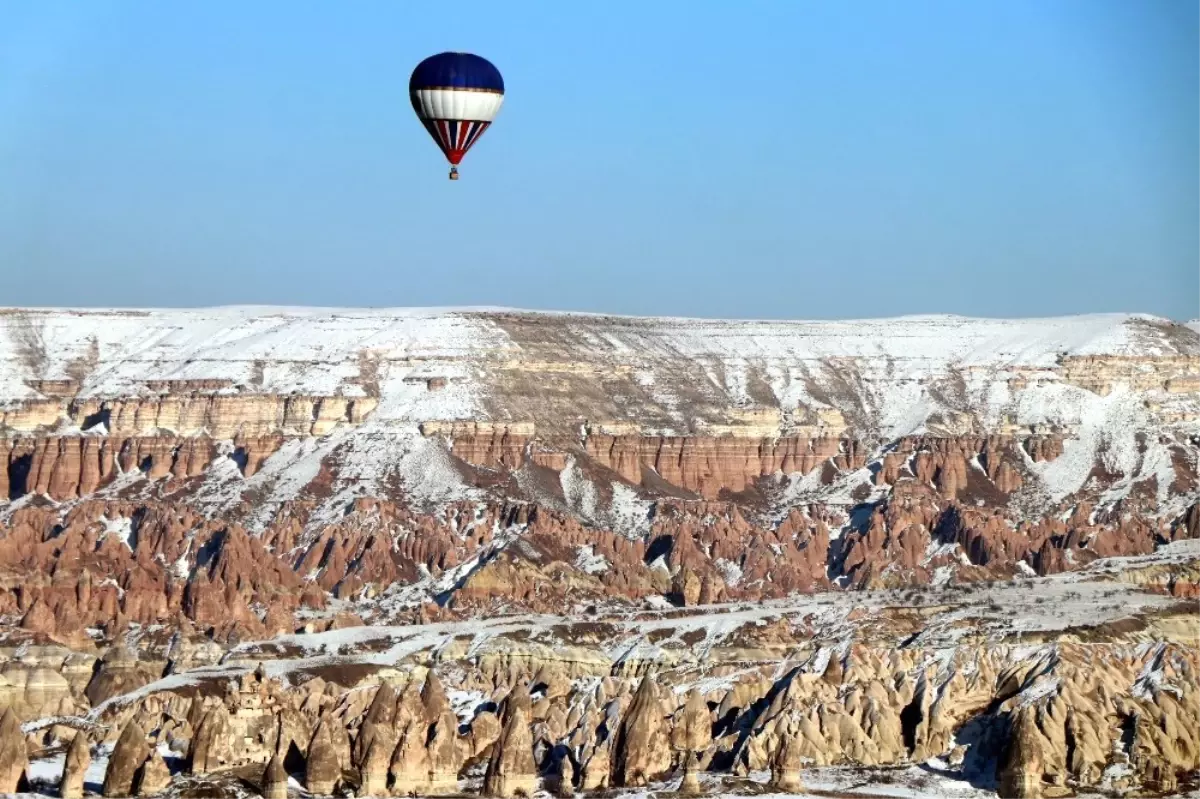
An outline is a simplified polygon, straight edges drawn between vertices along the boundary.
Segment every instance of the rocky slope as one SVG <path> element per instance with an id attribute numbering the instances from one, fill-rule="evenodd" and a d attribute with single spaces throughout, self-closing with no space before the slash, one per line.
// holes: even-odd
<path id="1" fill-rule="evenodd" d="M 194 631 L 136 628 L 110 648 L 71 649 L 26 632 L 10 636 L 7 675 L 30 674 L 14 708 L 31 719 L 20 733 L 0 727 L 0 743 L 34 790 L 66 780 L 112 796 L 129 795 L 163 771 L 186 796 L 286 789 L 289 779 L 317 794 L 348 790 L 363 795 L 433 795 L 478 790 L 490 796 L 643 787 L 740 794 L 763 782 L 782 792 L 854 786 L 846 795 L 877 796 L 871 786 L 908 785 L 920 795 L 1060 796 L 1092 791 L 1174 794 L 1195 785 L 1200 758 L 1200 678 L 1195 607 L 1143 582 L 1155 570 L 1196 568 L 1199 542 L 1181 540 L 1147 556 L 1101 559 L 1076 573 L 929 589 L 843 591 L 761 602 L 617 612 L 517 615 L 411 625 L 354 626 L 320 633 L 298 633 L 222 647 Z"/>
<path id="2" fill-rule="evenodd" d="M 923 317 L 836 323 L 673 320 L 482 310 L 341 311 L 312 309 L 224 308 L 171 311 L 0 310 L 0 623 L 8 660 L 0 674 L 0 700 L 26 728 L 26 743 L 0 741 L 0 773 L 23 779 L 22 751 L 55 758 L 81 729 L 96 747 L 71 746 L 64 790 L 146 795 L 235 774 L 268 795 L 284 795 L 290 772 L 315 791 L 442 793 L 464 783 L 494 795 L 658 785 L 675 774 L 684 790 L 735 790 L 739 774 L 793 792 L 815 779 L 841 790 L 829 767 L 922 768 L 1008 795 L 1057 795 L 1079 789 L 1174 791 L 1195 777 L 1196 613 L 1200 565 L 1188 539 L 1200 537 L 1200 335 L 1191 327 L 1152 317 L 1115 315 L 1016 321 Z M 1070 582 L 1089 597 L 1067 626 L 1042 622 L 999 634 L 995 612 L 1041 618 L 1038 600 L 1004 604 L 1033 585 L 1057 603 Z M 1115 609 L 1099 613 L 1095 591 L 1113 591 Z"/>

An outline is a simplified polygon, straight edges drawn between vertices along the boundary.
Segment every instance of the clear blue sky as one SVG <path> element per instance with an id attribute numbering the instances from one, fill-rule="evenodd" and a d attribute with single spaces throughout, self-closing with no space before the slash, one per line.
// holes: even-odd
<path id="1" fill-rule="evenodd" d="M 1200 315 L 1200 119 L 1196 3 L 1192 0 L 1000 0 L 887 2 L 612 0 L 587 4 L 538 2 L 416 2 L 11 0 L 0 5 L 0 304 L 157 306 L 250 303 L 393 306 L 469 304 L 728 317 L 819 318 L 924 313 L 1020 316 L 1123 310 L 1190 318 Z M 477 51 L 501 68 L 509 94 L 497 122 L 464 161 L 461 181 L 449 183 L 443 158 L 414 117 L 406 92 L 408 76 L 421 57 L 447 49 Z"/>

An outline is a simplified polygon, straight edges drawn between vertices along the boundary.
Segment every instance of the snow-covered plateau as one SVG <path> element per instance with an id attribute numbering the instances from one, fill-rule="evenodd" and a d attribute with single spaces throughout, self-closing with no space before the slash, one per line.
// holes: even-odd
<path id="1" fill-rule="evenodd" d="M 1014 320 L 929 316 L 840 321 L 756 321 L 648 318 L 487 308 L 369 309 L 230 307 L 199 309 L 0 309 L 0 793 L 202 796 L 668 794 L 912 797 L 1188 795 L 1200 782 L 1200 325 L 1129 313 Z"/>

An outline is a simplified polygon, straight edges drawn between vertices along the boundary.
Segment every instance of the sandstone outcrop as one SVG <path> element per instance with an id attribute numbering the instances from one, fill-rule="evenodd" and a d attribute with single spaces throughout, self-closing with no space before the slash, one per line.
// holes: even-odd
<path id="1" fill-rule="evenodd" d="M 426 745 L 426 738 L 428 726 L 418 719 L 412 719 L 407 724 L 401 734 L 389 765 L 389 781 L 392 794 L 398 796 L 413 796 L 420 795 L 424 792 L 429 781 L 430 763 Z"/>
<path id="2" fill-rule="evenodd" d="M 155 796 L 165 791 L 171 784 L 171 773 L 165 761 L 160 753 L 155 751 L 138 772 L 136 780 L 136 795 L 140 797 Z"/>
<path id="3" fill-rule="evenodd" d="M 264 770 L 261 782 L 261 791 L 264 799 L 287 799 L 288 793 L 288 775 L 284 767 L 282 758 L 277 752 L 270 760 Z"/>
<path id="4" fill-rule="evenodd" d="M 698 755 L 693 751 L 689 751 L 684 757 L 681 767 L 683 773 L 678 790 L 680 794 L 694 796 L 700 794 L 702 790 L 699 778 L 700 769 Z"/>
<path id="5" fill-rule="evenodd" d="M 834 437 L 815 439 L 796 437 L 763 439 L 697 436 L 664 438 L 633 436 L 592 435 L 586 440 L 585 453 L 598 464 L 615 472 L 631 484 L 642 484 L 644 469 L 670 484 L 694 492 L 707 499 L 716 499 L 722 491 L 741 493 L 752 487 L 756 480 L 777 473 L 809 473 L 828 460 L 841 470 L 853 471 L 865 465 L 866 455 L 855 442 Z"/>
<path id="6" fill-rule="evenodd" d="M 668 736 L 663 717 L 663 709 L 651 676 L 647 675 L 642 679 L 630 705 L 617 730 L 613 745 L 611 779 L 613 785 L 619 787 L 638 787 L 643 786 L 667 773 L 671 766 L 671 755 Z"/>
<path id="7" fill-rule="evenodd" d="M 432 670 L 426 677 L 421 689 L 420 696 L 422 717 L 425 722 L 431 724 L 436 724 L 450 707 L 445 690 L 440 679 Z"/>
<path id="8" fill-rule="evenodd" d="M 216 770 L 230 762 L 232 754 L 229 747 L 230 737 L 230 721 L 228 712 L 223 704 L 216 704 L 203 715 L 192 739 L 188 758 L 190 772 L 195 775 L 202 775 Z"/>
<path id="9" fill-rule="evenodd" d="M 780 717 L 776 724 L 775 734 L 780 739 L 776 752 L 771 762 L 771 788 L 786 793 L 797 793 L 802 789 L 801 772 L 803 759 L 801 746 L 797 739 L 800 734 L 799 723 L 785 717 Z"/>
<path id="10" fill-rule="evenodd" d="M 712 727 L 711 714 L 703 694 L 700 690 L 694 688 L 688 692 L 684 706 L 676 715 L 671 732 L 671 745 L 674 750 L 683 753 L 701 753 L 708 747 L 712 738 Z"/>
<path id="11" fill-rule="evenodd" d="M 129 797 L 133 795 L 136 778 L 150 756 L 150 748 L 146 740 L 146 735 L 136 721 L 130 720 L 123 728 L 109 759 L 102 788 L 102 795 L 106 797 Z"/>
<path id="12" fill-rule="evenodd" d="M 67 667 L 65 662 L 57 669 L 35 663 L 21 663 L 9 662 L 0 671 L 0 706 L 11 707 L 20 718 L 34 718 L 52 716 L 70 716 L 76 712 L 80 703 L 70 682 L 60 669 Z"/>
<path id="13" fill-rule="evenodd" d="M 1043 795 L 1043 776 L 1045 767 L 1041 755 L 1043 748 L 1049 743 L 1043 740 L 1035 719 L 1035 712 L 1020 712 L 1016 716 L 1004 760 L 999 770 L 997 791 L 999 796 L 1008 799 L 1040 799 Z"/>
<path id="14" fill-rule="evenodd" d="M 429 767 L 427 792 L 434 795 L 454 793 L 458 792 L 458 775 L 462 762 L 457 734 L 458 721 L 456 716 L 447 708 L 440 715 L 433 727 L 427 746 Z"/>
<path id="15" fill-rule="evenodd" d="M 82 799 L 86 773 L 91 763 L 91 753 L 87 733 L 77 730 L 66 753 L 59 789 L 61 799 Z"/>
<path id="16" fill-rule="evenodd" d="M 325 717 L 318 724 L 307 749 L 305 780 L 305 786 L 310 793 L 316 795 L 331 795 L 340 781 L 342 770 L 334 745 L 331 728 L 334 723 L 329 717 Z"/>
<path id="17" fill-rule="evenodd" d="M 533 796 L 538 784 L 538 770 L 533 758 L 533 743 L 530 735 L 529 698 L 523 686 L 517 686 L 506 702 L 502 733 L 492 748 L 492 753 L 484 779 L 483 790 L 485 795 L 498 797 Z"/>
<path id="18" fill-rule="evenodd" d="M 314 794 L 437 795 L 479 789 L 503 797 L 545 790 L 565 795 L 676 780 L 687 795 L 767 771 L 773 791 L 799 791 L 809 771 L 835 765 L 907 779 L 905 767 L 937 757 L 949 771 L 1014 796 L 1181 791 L 1200 767 L 1197 598 L 1200 594 L 1200 443 L 1200 338 L 1193 328 L 1143 316 L 1019 323 L 929 318 L 843 324 L 655 320 L 512 312 L 340 313 L 211 309 L 181 312 L 21 311 L 0 311 L 0 479 L 0 705 L 11 733 L 0 742 L 0 771 L 21 782 L 26 753 L 43 762 L 68 742 L 61 793 L 80 796 L 90 741 L 115 748 L 104 783 L 108 796 L 171 790 L 167 764 L 185 758 L 188 790 L 237 793 L 257 780 L 264 795 L 286 797 L 290 771 Z"/>
<path id="19" fill-rule="evenodd" d="M 801 790 L 804 769 L 834 764 L 887 767 L 938 756 L 952 763 L 963 763 L 953 735 L 968 722 L 988 732 L 971 745 L 972 763 L 997 763 L 996 781 L 1004 796 L 1051 795 L 1066 785 L 1099 786 L 1117 764 L 1129 775 L 1126 783 L 1169 792 L 1200 765 L 1200 660 L 1195 649 L 1180 645 L 1080 644 L 1063 640 L 1047 645 L 989 648 L 955 647 L 949 660 L 920 649 L 855 643 L 839 650 L 822 649 L 796 660 L 803 665 L 778 678 L 737 682 L 712 694 L 717 724 L 701 688 L 688 690 L 672 713 L 656 685 L 662 677 L 606 677 L 584 692 L 560 680 L 552 663 L 513 660 L 500 679 L 502 727 L 486 744 L 457 734 L 457 721 L 447 708 L 442 678 L 407 679 L 403 692 L 381 687 L 368 694 L 315 679 L 282 695 L 260 667 L 201 705 L 151 693 L 122 730 L 105 779 L 108 795 L 149 795 L 163 790 L 170 782 L 164 761 L 147 745 L 141 723 L 164 732 L 195 723 L 193 760 L 209 758 L 203 739 L 222 724 L 229 701 L 238 708 L 238 719 L 261 719 L 262 745 L 269 752 L 261 783 L 263 792 L 286 794 L 285 758 L 293 756 L 314 793 L 335 791 L 345 769 L 341 758 L 354 756 L 361 794 L 428 795 L 453 791 L 459 771 L 475 752 L 487 755 L 482 791 L 493 796 L 531 795 L 538 787 L 538 751 L 544 758 L 549 791 L 572 793 L 576 761 L 582 766 L 581 790 L 594 791 L 618 780 L 629 786 L 677 775 L 681 793 L 698 793 L 707 763 L 723 763 L 715 773 L 769 770 L 772 789 L 787 793 Z M 742 649 L 729 652 L 733 662 L 741 664 L 767 640 L 784 647 L 772 658 L 806 650 L 808 638 L 750 624 Z M 79 777 L 87 755 L 86 737 L 76 732 L 65 769 Z M 210 774 L 256 762 L 257 749 L 230 749 L 226 762 L 211 767 Z M 310 743 L 289 755 L 305 723 L 286 720 L 296 712 L 316 724 Z M 248 712 L 259 707 L 249 697 L 284 697 L 263 716 Z M 479 685 L 480 673 L 459 673 L 457 686 Z M 539 690 L 532 702 L 524 686 L 532 679 Z M 482 710 L 468 727 L 495 715 Z M 353 750 L 346 730 L 357 729 Z M 388 717 L 403 724 L 395 735 Z"/>
<path id="20" fill-rule="evenodd" d="M 155 679 L 158 675 L 153 664 L 140 663 L 137 653 L 124 646 L 113 646 L 101 659 L 97 670 L 86 690 L 87 699 L 95 705 L 110 698 L 139 688 Z"/>
<path id="21" fill-rule="evenodd" d="M 394 751 L 390 732 L 376 737 L 369 748 L 361 772 L 361 791 L 363 795 L 374 796 L 386 796 L 388 791 L 387 786 L 390 762 Z"/>
<path id="22" fill-rule="evenodd" d="M 489 505 L 482 511 L 493 530 L 461 537 L 453 522 L 437 521 L 383 502 L 361 503 L 310 543 L 300 543 L 282 518 L 263 542 L 236 525 L 221 525 L 163 504 L 84 503 L 64 519 L 33 506 L 16 510 L 0 549 L 0 608 L 53 621 L 53 634 L 65 641 L 90 627 L 171 622 L 211 629 L 218 641 L 299 629 L 293 614 L 303 605 L 320 608 L 326 589 L 340 596 L 371 595 L 371 587 L 413 580 L 423 571 L 438 574 L 495 546 L 498 531 L 519 531 L 526 544 L 497 553 L 453 590 L 453 599 L 436 613 L 471 614 L 501 600 L 539 611 L 558 607 L 566 597 L 636 599 L 653 595 L 671 596 L 686 606 L 731 600 L 781 597 L 796 591 L 828 590 L 842 576 L 854 587 L 874 588 L 924 585 L 941 573 L 958 581 L 1008 579 L 1029 567 L 1040 574 L 1079 569 L 1098 556 L 1149 554 L 1158 544 L 1187 536 L 1189 527 L 1132 513 L 1110 517 L 1047 518 L 1015 524 L 1001 512 L 949 502 L 933 488 L 908 477 L 895 484 L 891 495 L 836 542 L 830 529 L 844 522 L 826 508 L 794 508 L 777 524 L 763 524 L 726 501 L 696 505 L 678 500 L 659 500 L 646 536 L 638 539 L 585 526 L 565 515 L 530 506 Z M 159 678 L 163 664 L 143 663 L 116 646 L 108 651 L 87 692 L 93 704 Z M 53 674 L 40 673 L 37 706 L 17 706 L 31 715 L 66 715 L 75 711 L 69 693 Z M 136 517 L 138 534 L 132 550 L 105 531 L 104 525 L 132 526 Z M 662 571 L 644 559 L 650 541 L 670 542 Z M 391 543 L 377 531 L 380 524 L 417 528 Z M 205 568 L 179 569 L 205 551 Z M 5 680 L 27 679 L 28 669 L 1 675 Z M 294 566 L 277 553 L 302 551 Z M 97 524 L 95 517 L 129 520 Z M 1179 581 L 1177 594 L 1191 589 Z M 93 574 L 117 575 L 100 581 Z"/>
<path id="23" fill-rule="evenodd" d="M 28 766 L 28 759 L 25 739 L 19 721 L 10 707 L 0 718 L 0 793 L 14 793 L 21 790 L 26 780 L 26 773 Z"/>
<path id="24" fill-rule="evenodd" d="M 585 749 L 585 756 L 580 784 L 580 789 L 585 792 L 608 789 L 611 783 L 610 775 L 611 748 L 609 744 L 611 738 L 604 741 L 595 743 Z"/>

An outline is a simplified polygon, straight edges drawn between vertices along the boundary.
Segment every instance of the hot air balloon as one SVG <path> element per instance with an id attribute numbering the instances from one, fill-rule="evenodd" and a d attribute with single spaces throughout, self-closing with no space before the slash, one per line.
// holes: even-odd
<path id="1" fill-rule="evenodd" d="M 490 125 L 501 107 L 504 96 L 503 79 L 495 66 L 480 56 L 459 52 L 446 52 L 425 58 L 414 70 L 410 79 L 410 99 L 418 117 L 451 164 L 449 179 L 458 180 L 457 166 L 467 152 Z"/>

